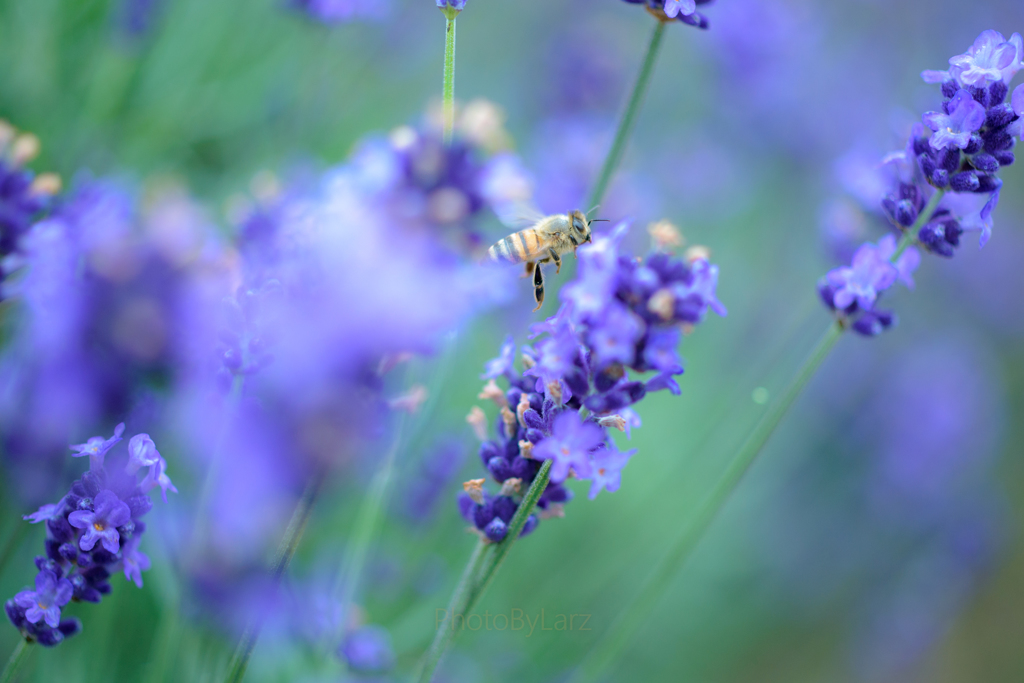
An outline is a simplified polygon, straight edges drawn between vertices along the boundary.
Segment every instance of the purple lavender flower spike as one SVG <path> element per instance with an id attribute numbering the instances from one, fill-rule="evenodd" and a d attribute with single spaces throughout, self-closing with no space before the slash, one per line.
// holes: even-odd
<path id="1" fill-rule="evenodd" d="M 71 457 L 77 457 L 90 456 L 90 470 L 95 471 L 102 469 L 106 453 L 115 445 L 122 440 L 121 435 L 124 431 L 126 425 L 122 422 L 116 426 L 112 437 L 108 439 L 98 436 L 92 437 L 83 444 L 72 445 L 70 448 L 75 451 Z"/>
<path id="2" fill-rule="evenodd" d="M 1007 41 L 1003 35 L 993 30 L 987 30 L 979 35 L 967 53 L 953 57 L 948 61 L 952 67 L 951 73 L 965 85 L 985 85 L 1004 78 L 1004 70 L 1012 70 L 1017 59 L 1018 45 Z M 1019 43 L 1019 35 L 1015 34 L 1015 37 Z"/>
<path id="3" fill-rule="evenodd" d="M 127 540 L 123 549 L 122 558 L 123 572 L 126 580 L 131 581 L 139 588 L 143 587 L 142 572 L 150 569 L 151 563 L 149 557 L 138 549 L 142 536 L 137 533 Z"/>
<path id="4" fill-rule="evenodd" d="M 60 516 L 63 508 L 63 499 L 56 504 L 43 504 L 36 512 L 23 516 L 23 519 L 28 521 L 33 524 L 54 519 Z"/>
<path id="5" fill-rule="evenodd" d="M 551 436 L 544 440 L 534 448 L 533 455 L 536 460 L 552 460 L 551 481 L 559 483 L 565 480 L 571 468 L 578 477 L 586 479 L 591 477 L 590 452 L 599 446 L 604 442 L 604 433 L 595 423 L 582 421 L 576 411 L 567 411 L 560 414 L 554 422 Z"/>
<path id="6" fill-rule="evenodd" d="M 829 283 L 836 288 L 833 299 L 836 308 L 845 309 L 855 302 L 863 309 L 870 310 L 880 293 L 890 288 L 900 275 L 895 266 L 884 257 L 879 247 L 869 242 L 860 247 L 854 255 L 851 267 L 840 267 L 829 272 L 826 277 Z"/>
<path id="7" fill-rule="evenodd" d="M 694 0 L 665 0 L 664 12 L 669 18 L 674 18 L 681 14 L 685 16 L 693 14 L 696 10 L 696 4 Z"/>
<path id="8" fill-rule="evenodd" d="M 985 107 L 976 101 L 967 90 L 960 89 L 948 104 L 949 115 L 939 112 L 928 112 L 923 115 L 923 122 L 936 133 L 929 140 L 932 149 L 938 150 L 949 148 L 963 149 L 968 146 L 972 133 L 980 129 L 985 120 L 986 114 Z"/>
<path id="9" fill-rule="evenodd" d="M 70 513 L 68 521 L 72 527 L 86 530 L 79 543 L 80 550 L 91 551 L 99 541 L 107 552 L 116 554 L 120 548 L 117 528 L 127 523 L 131 517 L 130 509 L 112 490 L 104 489 L 94 498 L 94 511 L 80 510 Z"/>
<path id="10" fill-rule="evenodd" d="M 591 500 L 595 499 L 602 489 L 612 492 L 618 491 L 621 480 L 621 472 L 630 459 L 637 451 L 636 449 L 624 452 L 618 450 L 613 443 L 609 443 L 604 448 L 600 448 L 593 453 L 593 464 L 592 483 L 588 496 Z"/>
<path id="11" fill-rule="evenodd" d="M 134 436 L 130 439 L 128 447 L 129 451 L 129 459 L 126 469 L 127 474 L 135 475 L 142 467 L 151 467 L 160 461 L 162 458 L 156 448 L 155 444 L 148 434 L 141 433 Z"/>
<path id="12" fill-rule="evenodd" d="M 61 607 L 65 605 L 70 601 L 73 591 L 72 584 L 65 578 L 58 578 L 53 572 L 44 569 L 37 574 L 35 581 L 35 590 L 25 590 L 18 593 L 14 599 L 15 604 L 25 610 L 25 617 L 29 623 L 37 623 L 43 620 L 50 628 L 57 628 L 60 623 Z"/>

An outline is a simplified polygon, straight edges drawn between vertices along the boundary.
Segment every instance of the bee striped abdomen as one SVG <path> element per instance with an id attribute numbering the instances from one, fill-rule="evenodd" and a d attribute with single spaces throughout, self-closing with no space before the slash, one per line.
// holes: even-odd
<path id="1" fill-rule="evenodd" d="M 503 260 L 510 263 L 519 263 L 536 258 L 536 253 L 540 245 L 540 241 L 534 229 L 527 229 L 512 234 L 504 238 L 490 247 L 487 253 L 491 259 L 497 261 Z"/>

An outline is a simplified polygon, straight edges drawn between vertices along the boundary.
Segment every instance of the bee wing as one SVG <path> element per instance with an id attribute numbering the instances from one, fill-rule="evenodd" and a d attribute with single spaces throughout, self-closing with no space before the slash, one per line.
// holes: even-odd
<path id="1" fill-rule="evenodd" d="M 506 203 L 495 209 L 499 219 L 503 224 L 510 228 L 518 230 L 529 227 L 531 227 L 541 221 L 545 216 L 536 206 L 526 201 L 519 201 Z"/>

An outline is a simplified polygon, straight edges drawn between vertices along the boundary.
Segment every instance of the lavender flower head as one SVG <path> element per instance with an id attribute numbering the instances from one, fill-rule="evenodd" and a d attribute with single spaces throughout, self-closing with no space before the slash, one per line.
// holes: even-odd
<path id="1" fill-rule="evenodd" d="M 923 114 L 923 124 L 915 124 L 905 150 L 888 155 L 883 164 L 881 212 L 903 237 L 904 248 L 897 260 L 895 235 L 889 234 L 876 244 L 866 243 L 855 253 L 852 266 L 834 269 L 817 284 L 822 299 L 842 323 L 869 337 L 891 327 L 896 319 L 892 312 L 875 308 L 878 297 L 899 280 L 912 287 L 911 275 L 921 258 L 911 241 L 928 253 L 952 258 L 964 232 L 978 232 L 981 247 L 989 240 L 993 226 L 992 215 L 1000 197 L 999 169 L 1014 162 L 1013 148 L 1021 127 L 1021 87 L 1008 102 L 1010 80 L 1024 67 L 1024 42 L 1018 33 L 1007 40 L 995 31 L 984 31 L 965 54 L 951 58 L 949 71 L 927 71 L 921 74 L 927 83 L 942 83 L 943 109 Z M 878 187 L 877 178 L 866 178 L 857 185 Z M 932 206 L 929 216 L 920 216 L 927 206 Z"/>
<path id="2" fill-rule="evenodd" d="M 481 440 L 480 461 L 501 488 L 496 496 L 484 490 L 484 479 L 467 481 L 458 502 L 461 513 L 487 540 L 501 542 L 523 494 L 535 478 L 544 460 L 551 460 L 550 479 L 537 504 L 540 519 L 563 515 L 563 506 L 573 495 L 563 484 L 569 477 L 592 481 L 588 497 L 619 489 L 621 472 L 636 451 L 619 451 L 608 429 L 626 432 L 641 422 L 632 407 L 649 392 L 665 389 L 680 392 L 674 377 L 684 371 L 676 350 L 683 328 L 702 322 L 709 308 L 724 316 L 725 310 L 715 296 L 718 269 L 699 257 L 689 263 L 659 251 L 641 263 L 619 250 L 626 229 L 624 225 L 578 249 L 580 265 L 577 279 L 562 290 L 563 305 L 555 316 L 533 327 L 533 337 L 541 340 L 522 349 L 522 374 L 514 367 L 515 345 L 511 338 L 504 343 L 498 357 L 488 363 L 482 378 L 489 380 L 479 398 L 492 400 L 500 412 L 495 424 L 496 438 L 490 438 L 483 410 L 475 407 L 469 419 Z M 656 373 L 646 381 L 630 376 L 628 371 Z M 530 517 L 522 534 L 534 530 L 539 518 Z M 494 380 L 507 380 L 509 388 L 503 391 Z"/>
<path id="3" fill-rule="evenodd" d="M 5 603 L 6 614 L 25 639 L 51 647 L 82 630 L 78 619 L 61 619 L 61 608 L 70 601 L 99 602 L 111 589 L 108 579 L 114 571 L 123 571 L 126 579 L 142 587 L 142 572 L 150 567 L 150 559 L 138 549 L 146 525 L 140 520 L 153 506 L 146 492 L 158 485 L 151 475 L 155 468 L 163 475 L 166 464 L 158 453 L 148 459 L 148 465 L 118 457 L 116 466 L 103 458 L 119 440 L 125 426 L 121 423 L 112 438 L 94 437 L 78 447 L 80 455 L 100 453 L 99 459 L 93 458 L 91 467 L 58 503 L 43 506 L 35 513 L 24 518 L 34 523 L 46 522 L 45 554 L 36 557 L 35 590 L 25 589 Z M 139 481 L 137 474 L 143 466 L 149 466 L 150 472 Z M 152 443 L 147 434 L 139 434 L 131 440 L 139 439 Z"/>
<path id="4" fill-rule="evenodd" d="M 669 21 L 675 19 L 701 29 L 707 29 L 709 25 L 708 20 L 700 13 L 696 11 L 697 6 L 709 3 L 713 0 L 624 0 L 625 2 L 644 5 L 647 10 L 661 21 Z"/>

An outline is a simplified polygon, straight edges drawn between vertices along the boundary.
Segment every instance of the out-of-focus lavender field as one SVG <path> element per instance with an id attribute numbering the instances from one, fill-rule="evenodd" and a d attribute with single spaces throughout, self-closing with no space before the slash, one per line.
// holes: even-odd
<path id="1" fill-rule="evenodd" d="M 40 554 L 58 555 L 75 522 L 21 520 L 49 502 L 100 515 L 98 490 L 120 490 L 145 559 L 94 551 L 63 614 L 81 619 L 82 631 L 51 649 L 34 646 L 15 681 L 221 681 L 245 625 L 263 623 L 246 682 L 409 681 L 475 543 L 456 501 L 465 481 L 486 475 L 468 412 L 482 405 L 489 430 L 505 430 L 497 405 L 478 398 L 486 365 L 510 335 L 521 349 L 532 329 L 578 293 L 561 288 L 584 270 L 567 254 L 559 274 L 546 267 L 547 301 L 535 314 L 528 282 L 479 265 L 485 248 L 513 230 L 498 220 L 528 197 L 544 213 L 584 210 L 655 22 L 639 5 L 619 0 L 469 0 L 458 19 L 456 147 L 445 148 L 439 135 L 445 19 L 428 0 L 0 0 L 0 200 L 0 600 L 34 585 Z M 650 387 L 635 411 L 643 423 L 610 443 L 637 451 L 615 485 L 590 500 L 591 482 L 565 479 L 573 501 L 548 500 L 535 530 L 516 544 L 478 608 L 486 627 L 462 631 L 435 681 L 563 681 L 610 628 L 833 318 L 814 288 L 821 277 L 888 232 L 875 171 L 944 96 L 920 72 L 944 69 L 984 31 L 1024 32 L 1024 5 L 1018 1 L 720 0 L 699 7 L 709 30 L 671 22 L 621 167 L 593 216 L 595 235 L 631 223 L 621 247 L 642 256 L 650 248 L 649 224 L 668 219 L 718 267 L 717 297 L 729 315 L 710 315 L 681 339 L 680 395 Z M 1020 163 L 1006 167 L 989 243 L 966 231 L 953 259 L 924 255 L 913 291 L 901 285 L 885 300 L 900 322 L 876 338 L 845 334 L 605 678 L 614 681 L 929 683 L 1015 682 L 1024 675 L 1024 176 Z M 140 479 L 71 485 L 91 466 L 67 447 L 110 435 L 121 421 L 127 426 L 106 460 Z M 267 573 L 297 502 L 313 488 L 317 499 L 294 559 L 276 591 Z M 0 626 L 0 664 L 20 639 L 17 628 Z M 559 615 L 587 615 L 585 627 L 553 629 Z M 384 508 L 368 522 L 364 500 L 380 493 Z M 19 169 L 34 173 L 34 190 L 13 187 Z"/>

